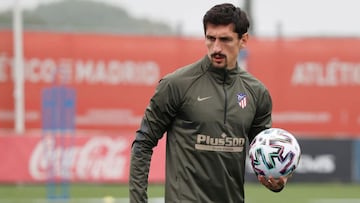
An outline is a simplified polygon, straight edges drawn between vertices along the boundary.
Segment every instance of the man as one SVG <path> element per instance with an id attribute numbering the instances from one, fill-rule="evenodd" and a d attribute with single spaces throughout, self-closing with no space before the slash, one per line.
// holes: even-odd
<path id="1" fill-rule="evenodd" d="M 145 112 L 140 128 L 137 132 L 132 147 L 129 188 L 131 202 L 147 202 L 147 192 L 149 168 L 153 149 L 166 131 L 167 135 L 166 146 L 166 169 L 165 202 L 170 203 L 176 202 L 231 203 L 239 203 L 244 202 L 244 182 L 246 151 L 246 140 L 250 141 L 261 131 L 271 127 L 271 120 L 272 102 L 268 91 L 263 84 L 238 66 L 237 57 L 241 49 L 247 45 L 249 22 L 244 11 L 230 4 L 221 4 L 213 7 L 205 14 L 203 21 L 205 41 L 208 51 L 207 55 L 198 61 L 180 69 L 164 77 L 160 82 Z M 265 179 L 259 175 L 258 180 L 266 187 L 275 192 L 281 191 L 287 181 L 287 177 Z"/>

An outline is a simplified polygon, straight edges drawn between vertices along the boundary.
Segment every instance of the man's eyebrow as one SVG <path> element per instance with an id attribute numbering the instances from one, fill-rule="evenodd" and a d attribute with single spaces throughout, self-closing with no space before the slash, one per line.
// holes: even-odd
<path id="1" fill-rule="evenodd" d="M 209 34 L 208 35 L 207 33 L 206 38 L 218 39 L 223 41 L 224 40 L 232 40 L 233 38 L 234 37 L 228 36 L 221 36 L 217 37 L 213 35 Z"/>
<path id="2" fill-rule="evenodd" d="M 221 40 L 230 40 L 234 39 L 230 36 L 223 36 L 218 38 Z"/>

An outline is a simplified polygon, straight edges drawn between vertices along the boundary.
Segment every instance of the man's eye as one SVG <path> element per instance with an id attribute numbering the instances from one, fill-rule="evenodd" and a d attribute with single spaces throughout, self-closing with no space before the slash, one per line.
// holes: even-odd
<path id="1" fill-rule="evenodd" d="M 215 41 L 216 39 L 216 38 L 211 36 L 207 36 L 207 39 L 211 41 Z"/>

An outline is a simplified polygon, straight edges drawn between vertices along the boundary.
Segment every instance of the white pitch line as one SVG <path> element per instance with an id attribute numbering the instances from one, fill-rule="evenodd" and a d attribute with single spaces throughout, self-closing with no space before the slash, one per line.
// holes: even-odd
<path id="1" fill-rule="evenodd" d="M 33 199 L 10 199 L 2 198 L 1 200 L 0 198 L 0 203 L 127 203 L 129 202 L 129 198 L 80 198 L 60 199 L 48 199 L 44 198 L 40 199 L 41 198 Z M 149 198 L 149 203 L 165 203 L 164 198 Z"/>
<path id="2" fill-rule="evenodd" d="M 334 198 L 332 199 L 316 199 L 309 202 L 312 203 L 360 203 L 360 197 L 359 199 L 355 198 L 345 198 L 347 199 L 343 198 L 342 199 L 338 198 Z"/>

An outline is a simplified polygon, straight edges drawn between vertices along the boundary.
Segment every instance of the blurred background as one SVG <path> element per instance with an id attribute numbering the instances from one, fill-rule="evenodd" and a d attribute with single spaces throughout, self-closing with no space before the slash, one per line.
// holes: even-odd
<path id="1" fill-rule="evenodd" d="M 166 74 L 205 55 L 202 18 L 206 11 L 216 4 L 226 2 L 217 0 L 198 1 L 132 0 L 0 0 L 0 202 L 45 202 L 52 201 L 85 202 L 127 202 L 130 146 L 144 111 L 160 78 Z M 360 2 L 355 0 L 228 0 L 247 12 L 251 21 L 250 38 L 247 48 L 241 51 L 238 58 L 239 65 L 260 79 L 269 89 L 274 102 L 273 126 L 283 128 L 293 133 L 298 139 L 302 149 L 302 156 L 299 166 L 284 192 L 278 194 L 270 193 L 256 181 L 249 165 L 246 172 L 247 186 L 247 198 L 250 203 L 267 202 L 351 203 L 360 202 L 360 29 L 357 22 L 360 17 L 358 10 Z M 149 178 L 151 202 L 163 202 L 165 140 L 163 138 L 154 152 Z"/>

